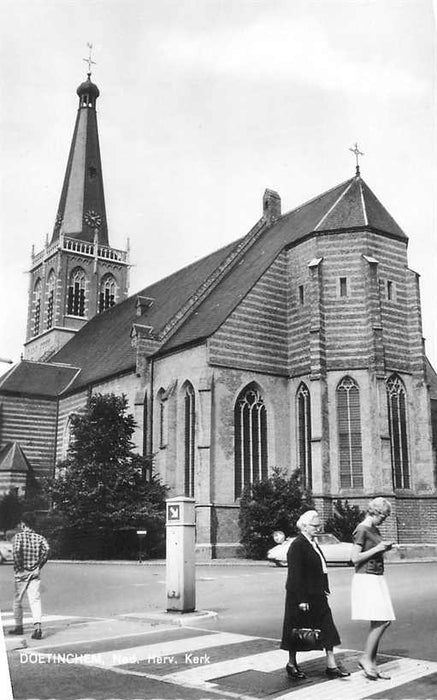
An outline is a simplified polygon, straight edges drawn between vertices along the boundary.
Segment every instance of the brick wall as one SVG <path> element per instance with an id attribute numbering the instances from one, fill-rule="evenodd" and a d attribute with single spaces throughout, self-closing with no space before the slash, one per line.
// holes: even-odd
<path id="1" fill-rule="evenodd" d="M 271 266 L 209 341 L 209 358 L 210 364 L 253 369 L 259 372 L 286 373 L 287 369 L 287 298 L 286 275 L 286 252 L 280 254 Z"/>
<path id="2" fill-rule="evenodd" d="M 0 435 L 0 445 L 3 446 L 7 442 L 19 442 L 37 477 L 44 477 L 51 476 L 53 471 L 55 454 L 56 420 L 57 405 L 56 400 L 48 400 L 42 398 L 3 394 L 1 398 Z"/>

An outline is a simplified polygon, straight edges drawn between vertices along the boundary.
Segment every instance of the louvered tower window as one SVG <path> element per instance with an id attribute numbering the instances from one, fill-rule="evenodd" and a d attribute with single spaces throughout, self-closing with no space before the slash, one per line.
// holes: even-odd
<path id="1" fill-rule="evenodd" d="M 72 273 L 68 290 L 67 313 L 71 315 L 79 316 L 83 317 L 85 314 L 85 274 L 83 270 L 77 267 Z"/>
<path id="2" fill-rule="evenodd" d="M 114 277 L 111 275 L 106 275 L 102 280 L 100 289 L 99 300 L 99 313 L 100 313 L 115 305 L 115 299 L 116 283 Z"/>
<path id="3" fill-rule="evenodd" d="M 191 384 L 187 384 L 184 395 L 184 485 L 185 496 L 194 497 L 195 450 L 195 395 L 194 390 Z"/>
<path id="4" fill-rule="evenodd" d="M 362 439 L 361 436 L 360 401 L 359 388 L 353 379 L 345 376 L 337 388 L 337 412 L 339 447 L 340 483 L 340 488 L 359 488 L 363 486 Z"/>
<path id="5" fill-rule="evenodd" d="M 387 381 L 387 392 L 388 410 L 389 428 L 391 447 L 392 471 L 394 488 L 410 488 L 409 462 L 407 430 L 406 401 L 406 394 L 404 385 L 400 378 L 396 375 L 392 375 Z"/>
<path id="6" fill-rule="evenodd" d="M 311 402 L 309 390 L 305 384 L 301 382 L 297 394 L 297 421 L 298 443 L 298 461 L 299 467 L 302 477 L 302 482 L 305 489 L 312 489 L 312 472 L 311 449 Z"/>
<path id="7" fill-rule="evenodd" d="M 55 283 L 55 275 L 53 269 L 49 275 L 47 285 L 47 314 L 46 325 L 47 329 L 51 329 L 53 325 L 54 311 L 54 305 Z"/>
<path id="8" fill-rule="evenodd" d="M 235 448 L 235 498 L 240 497 L 244 487 L 251 483 L 267 477 L 267 419 L 266 408 L 262 397 L 255 385 L 250 385 L 241 393 L 236 402 L 234 412 Z"/>
<path id="9" fill-rule="evenodd" d="M 41 281 L 39 278 L 35 284 L 34 290 L 33 311 L 32 336 L 38 335 L 40 331 L 41 315 L 41 302 L 42 286 Z"/>

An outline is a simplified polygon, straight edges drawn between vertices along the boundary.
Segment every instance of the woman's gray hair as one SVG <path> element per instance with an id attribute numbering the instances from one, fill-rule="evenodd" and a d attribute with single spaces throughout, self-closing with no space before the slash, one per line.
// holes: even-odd
<path id="1" fill-rule="evenodd" d="M 315 510 L 308 510 L 303 513 L 299 518 L 296 523 L 297 528 L 301 531 L 305 525 L 307 525 L 312 521 L 314 517 L 318 517 L 319 513 Z"/>
<path id="2" fill-rule="evenodd" d="M 386 499 L 382 497 L 376 497 L 368 503 L 367 510 L 368 515 L 376 515 L 380 514 L 385 515 L 390 515 L 391 511 L 391 507 L 390 502 Z"/>

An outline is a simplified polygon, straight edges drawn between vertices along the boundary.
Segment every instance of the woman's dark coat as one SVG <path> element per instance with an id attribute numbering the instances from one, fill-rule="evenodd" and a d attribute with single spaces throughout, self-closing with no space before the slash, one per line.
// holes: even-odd
<path id="1" fill-rule="evenodd" d="M 291 628 L 299 627 L 313 627 L 321 629 L 320 648 L 332 648 L 340 644 L 340 638 L 333 621 L 327 598 L 329 591 L 328 576 L 324 574 L 321 558 L 312 545 L 304 535 L 300 534 L 294 539 L 289 548 L 287 556 L 288 566 L 288 573 L 286 585 L 286 598 L 283 630 L 281 644 L 281 649 L 298 651 L 299 649 L 290 639 Z M 298 606 L 302 603 L 309 603 L 309 612 L 302 612 Z"/>

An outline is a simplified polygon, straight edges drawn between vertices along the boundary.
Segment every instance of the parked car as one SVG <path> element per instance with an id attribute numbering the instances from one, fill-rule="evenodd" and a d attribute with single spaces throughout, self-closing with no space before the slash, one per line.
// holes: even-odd
<path id="1" fill-rule="evenodd" d="M 13 556 L 12 543 L 6 540 L 0 540 L 0 565 L 8 561 L 13 561 Z"/>
<path id="2" fill-rule="evenodd" d="M 352 552 L 353 544 L 348 542 L 342 542 L 334 535 L 330 533 L 322 533 L 315 537 L 322 551 L 327 563 L 333 563 L 344 564 L 352 566 Z M 277 566 L 287 566 L 287 553 L 290 545 L 295 537 L 285 537 L 284 533 L 280 531 L 276 531 L 273 535 L 276 545 L 267 552 L 267 559 L 271 561 Z"/>

